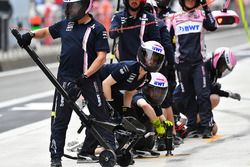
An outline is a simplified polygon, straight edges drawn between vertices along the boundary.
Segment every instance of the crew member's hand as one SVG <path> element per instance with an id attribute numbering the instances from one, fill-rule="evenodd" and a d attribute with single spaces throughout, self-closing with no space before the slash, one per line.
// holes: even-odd
<path id="1" fill-rule="evenodd" d="M 153 125 L 157 136 L 160 137 L 164 136 L 166 133 L 165 127 L 164 126 L 159 119 L 156 120 L 152 122 Z"/>
<path id="2" fill-rule="evenodd" d="M 222 89 L 221 88 L 221 84 L 217 82 L 217 83 L 214 84 L 214 87 L 218 90 Z"/>
<path id="3" fill-rule="evenodd" d="M 122 113 L 124 117 L 126 117 L 131 116 L 136 118 L 136 115 L 133 110 L 129 107 L 122 106 Z"/>
<path id="4" fill-rule="evenodd" d="M 31 41 L 34 36 L 34 33 L 30 32 L 28 32 L 22 35 L 21 36 L 21 40 L 18 40 L 18 44 L 21 45 L 19 46 L 23 48 L 26 47 L 31 44 Z"/>
<path id="5" fill-rule="evenodd" d="M 230 92 L 229 95 L 230 98 L 235 99 L 240 101 L 241 99 L 241 97 L 239 93 L 234 93 Z"/>
<path id="6" fill-rule="evenodd" d="M 84 74 L 81 76 L 81 77 L 75 80 L 76 85 L 80 88 L 84 85 L 84 81 L 89 78 L 88 77 L 88 76 Z"/>

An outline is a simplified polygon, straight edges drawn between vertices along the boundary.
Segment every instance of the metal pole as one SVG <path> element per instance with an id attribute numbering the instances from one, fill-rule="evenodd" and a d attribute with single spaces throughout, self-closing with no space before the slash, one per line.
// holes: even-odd
<path id="1" fill-rule="evenodd" d="M 112 64 L 115 57 L 114 54 L 115 56 L 115 49 L 117 40 L 116 42 L 116 38 L 117 39 L 116 37 L 113 41 L 113 44 L 111 50 L 111 54 L 112 56 L 110 60 L 110 64 Z M 116 13 L 119 12 L 120 6 L 120 0 L 117 1 Z"/>
<path id="2" fill-rule="evenodd" d="M 8 20 L 5 16 L 3 19 L 3 34 L 4 32 L 3 37 L 3 51 L 7 51 L 8 49 L 8 45 L 9 41 L 8 36 Z"/>
<path id="3" fill-rule="evenodd" d="M 3 40 L 4 42 L 3 38 L 4 34 L 3 29 L 3 20 L 1 16 L 0 17 L 0 50 L 4 49 L 3 48 Z"/>

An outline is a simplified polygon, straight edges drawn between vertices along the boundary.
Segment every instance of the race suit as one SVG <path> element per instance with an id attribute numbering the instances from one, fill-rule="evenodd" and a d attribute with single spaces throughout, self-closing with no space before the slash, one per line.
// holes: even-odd
<path id="1" fill-rule="evenodd" d="M 193 12 L 181 13 L 175 13 L 172 22 L 176 38 L 176 43 L 175 60 L 178 77 L 181 89 L 181 98 L 188 102 L 184 110 L 187 114 L 188 121 L 187 125 L 190 131 L 195 128 L 196 120 L 196 115 L 195 111 L 197 106 L 192 104 L 198 103 L 198 111 L 200 115 L 201 119 L 201 126 L 205 129 L 211 127 L 212 118 L 211 105 L 209 97 L 210 95 L 210 88 L 207 81 L 206 76 L 206 72 L 204 64 L 205 59 L 206 55 L 206 49 L 204 41 L 204 32 L 207 30 L 212 31 L 216 30 L 215 21 L 210 11 L 205 11 L 205 16 L 201 10 L 194 10 Z"/>

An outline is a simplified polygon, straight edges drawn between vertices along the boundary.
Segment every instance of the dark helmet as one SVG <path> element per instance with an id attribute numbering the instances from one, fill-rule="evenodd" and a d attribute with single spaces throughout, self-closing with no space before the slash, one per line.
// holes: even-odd
<path id="1" fill-rule="evenodd" d="M 143 94 L 149 103 L 155 106 L 161 105 L 164 100 L 166 97 L 168 90 L 168 82 L 164 75 L 158 72 L 154 72 L 156 73 L 151 73 L 151 79 L 148 85 L 144 86 L 142 89 Z"/>
<path id="2" fill-rule="evenodd" d="M 192 8 L 187 8 L 185 5 L 185 0 L 179 0 L 179 3 L 182 8 L 184 11 L 189 10 L 191 10 L 198 7 L 199 5 L 200 7 L 200 0 L 196 0 L 195 6 Z"/>
<path id="3" fill-rule="evenodd" d="M 223 77 L 229 74 L 234 68 L 237 62 L 236 56 L 235 55 L 230 48 L 225 47 L 221 47 L 216 49 L 212 57 L 212 65 L 213 67 L 216 71 L 216 77 L 219 78 Z"/>
<path id="4" fill-rule="evenodd" d="M 171 1 L 172 0 L 155 0 L 157 4 L 158 7 L 164 9 L 168 7 Z"/>
<path id="5" fill-rule="evenodd" d="M 131 9 L 132 11 L 136 11 L 141 10 L 139 11 L 143 10 L 145 3 L 146 5 L 146 0 L 140 0 L 140 4 L 138 8 L 132 8 L 129 4 L 129 0 L 123 0 L 124 4 L 127 9 Z"/>
<path id="6" fill-rule="evenodd" d="M 153 41 L 146 41 L 148 42 L 143 42 L 139 48 L 137 54 L 137 59 L 145 70 L 151 72 L 155 72 L 159 71 L 163 64 L 165 57 L 165 52 L 163 47 L 159 42 Z"/>
<path id="7" fill-rule="evenodd" d="M 155 0 L 147 0 L 145 6 L 144 5 L 144 10 L 155 15 L 156 17 L 156 13 L 157 5 Z"/>
<path id="8" fill-rule="evenodd" d="M 64 0 L 65 6 L 65 11 L 66 19 L 67 19 L 74 22 L 80 20 L 86 14 L 91 10 L 92 6 L 93 0 Z"/>

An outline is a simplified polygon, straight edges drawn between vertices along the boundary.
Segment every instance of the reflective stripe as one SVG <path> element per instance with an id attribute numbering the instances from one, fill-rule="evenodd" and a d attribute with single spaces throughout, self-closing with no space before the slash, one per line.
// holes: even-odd
<path id="1" fill-rule="evenodd" d="M 93 82 L 96 93 L 97 100 L 98 104 L 98 107 L 101 107 L 102 106 L 102 102 L 99 88 L 98 89 L 98 85 L 96 81 Z"/>
<path id="2" fill-rule="evenodd" d="M 56 112 L 54 111 L 52 111 L 51 114 L 52 117 L 55 117 L 56 116 Z"/>
<path id="3" fill-rule="evenodd" d="M 177 72 L 177 74 L 179 81 L 181 89 L 182 94 L 184 92 L 185 92 L 184 86 L 182 81 L 181 72 Z"/>
<path id="4" fill-rule="evenodd" d="M 203 79 L 203 88 L 205 88 L 207 86 L 206 81 L 206 76 L 205 67 L 203 66 L 201 67 Z"/>
<path id="5" fill-rule="evenodd" d="M 82 43 L 82 47 L 84 51 L 84 55 L 83 70 L 83 75 L 86 70 L 87 72 L 88 67 L 88 61 L 87 46 L 87 42 L 92 29 L 92 27 L 88 27 L 84 35 Z"/>
<path id="6" fill-rule="evenodd" d="M 60 93 L 60 105 L 58 106 L 63 107 L 64 107 L 64 95 L 63 97 Z M 66 89 L 67 83 L 68 82 L 63 82 L 63 84 L 62 85 L 64 89 Z"/>

